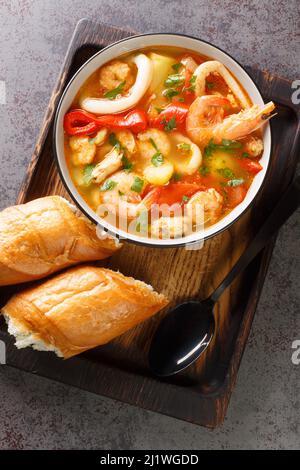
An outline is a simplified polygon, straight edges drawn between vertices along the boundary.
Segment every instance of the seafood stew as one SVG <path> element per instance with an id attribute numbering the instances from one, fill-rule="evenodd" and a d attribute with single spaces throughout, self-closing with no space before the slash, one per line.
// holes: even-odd
<path id="1" fill-rule="evenodd" d="M 190 51 L 172 46 L 167 48 L 162 47 L 148 48 L 116 58 L 105 64 L 92 74 L 79 90 L 70 108 L 64 117 L 64 147 L 66 160 L 73 183 L 86 202 L 102 219 L 127 232 L 154 238 L 177 238 L 214 224 L 229 213 L 242 202 L 255 177 L 262 169 L 260 161 L 263 152 L 262 125 L 271 117 L 275 105 L 271 102 L 263 106 L 253 105 L 247 93 L 228 69 L 220 62 Z"/>

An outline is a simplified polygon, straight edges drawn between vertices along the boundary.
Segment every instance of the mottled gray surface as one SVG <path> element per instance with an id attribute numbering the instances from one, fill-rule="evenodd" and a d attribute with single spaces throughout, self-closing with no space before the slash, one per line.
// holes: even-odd
<path id="1" fill-rule="evenodd" d="M 0 366 L 0 448 L 38 449 L 67 448 L 126 449 L 169 448 L 200 449 L 263 448 L 290 449 L 299 448 L 299 381 L 300 367 L 291 364 L 292 341 L 300 338 L 299 307 L 300 302 L 299 211 L 281 231 L 238 378 L 224 426 L 213 432 L 193 425 L 141 410 L 21 372 Z M 1 132 L 0 137 L 0 208 L 13 203 L 29 160 L 44 112 L 74 27 L 78 19 L 85 17 L 145 32 L 154 31 L 167 31 L 188 33 L 209 40 L 230 52 L 243 64 L 257 65 L 291 79 L 299 78 L 299 4 L 297 0 L 272 2 L 259 0 L 250 2 L 220 1 L 154 1 L 119 0 L 101 1 L 62 0 L 19 1 L 1 0 L 0 5 L 0 80 L 5 80 L 7 85 L 7 106 L 0 105 Z"/>

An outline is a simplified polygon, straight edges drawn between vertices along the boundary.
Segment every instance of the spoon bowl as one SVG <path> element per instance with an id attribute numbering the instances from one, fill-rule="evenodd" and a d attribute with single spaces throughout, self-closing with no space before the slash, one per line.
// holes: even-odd
<path id="1" fill-rule="evenodd" d="M 180 304 L 169 314 L 163 319 L 152 341 L 149 357 L 149 365 L 152 372 L 156 375 L 161 377 L 176 374 L 190 365 L 203 353 L 208 346 L 213 336 L 215 328 L 215 324 L 213 312 L 214 303 L 209 299 L 204 301 L 191 301 Z"/>

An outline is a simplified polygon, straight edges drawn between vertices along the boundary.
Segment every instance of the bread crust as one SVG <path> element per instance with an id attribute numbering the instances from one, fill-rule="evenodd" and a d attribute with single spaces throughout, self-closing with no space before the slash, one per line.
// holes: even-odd
<path id="1" fill-rule="evenodd" d="M 76 209 L 63 198 L 59 196 L 50 196 L 38 199 L 25 204 L 11 207 L 0 212 L 0 286 L 21 283 L 39 279 L 76 263 L 103 259 L 111 255 L 119 247 L 113 239 L 100 240 L 96 233 L 96 227 L 85 216 L 76 214 Z"/>
<path id="2" fill-rule="evenodd" d="M 168 301 L 164 295 L 156 293 L 151 287 L 144 283 L 108 269 L 91 266 L 78 266 L 58 275 L 36 287 L 28 289 L 13 296 L 2 310 L 3 314 L 22 327 L 23 331 L 27 331 L 35 335 L 38 340 L 60 351 L 64 358 L 68 358 L 84 351 L 106 343 L 153 315 L 167 305 Z"/>

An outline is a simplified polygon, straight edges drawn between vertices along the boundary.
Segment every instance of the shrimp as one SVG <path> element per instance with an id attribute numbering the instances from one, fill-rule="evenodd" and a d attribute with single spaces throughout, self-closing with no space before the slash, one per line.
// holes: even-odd
<path id="1" fill-rule="evenodd" d="M 211 188 L 204 191 L 199 191 L 193 195 L 186 205 L 187 212 L 188 216 L 192 218 L 192 222 L 197 225 L 210 223 L 211 224 L 215 222 L 219 217 L 221 213 L 223 206 L 223 198 L 221 194 L 213 188 Z"/>
<path id="2" fill-rule="evenodd" d="M 230 89 L 232 94 L 236 97 L 242 108 L 246 109 L 250 108 L 250 103 L 249 99 L 239 84 L 223 64 L 218 61 L 207 61 L 197 67 L 197 69 L 193 72 L 196 77 L 195 86 L 195 90 L 196 96 L 201 96 L 205 95 L 206 83 L 206 79 L 209 74 L 216 73 L 220 75 L 224 80 Z"/>
<path id="3" fill-rule="evenodd" d="M 228 99 L 212 95 L 207 95 L 196 98 L 190 107 L 187 117 L 186 124 L 187 133 L 192 140 L 199 145 L 205 146 L 212 138 L 216 143 L 220 143 L 223 139 L 238 140 L 247 136 L 265 123 L 272 117 L 271 113 L 275 107 L 274 103 L 270 102 L 260 108 L 258 105 L 254 105 L 250 108 L 239 112 L 239 113 L 230 115 L 224 119 L 224 109 L 221 107 L 228 105 Z"/>
<path id="4" fill-rule="evenodd" d="M 251 136 L 245 143 L 244 148 L 245 152 L 250 153 L 248 154 L 252 157 L 258 157 L 263 151 L 263 142 L 261 138 Z"/>
<path id="5" fill-rule="evenodd" d="M 119 169 L 122 165 L 122 161 L 123 153 L 118 149 L 115 146 L 111 151 L 107 153 L 103 160 L 95 166 L 92 172 L 92 178 L 94 182 L 99 184 L 104 180 L 110 175 Z"/>
<path id="6" fill-rule="evenodd" d="M 173 238 L 171 239 L 183 237 L 187 230 L 187 218 L 183 216 L 168 217 L 164 216 L 153 221 L 151 225 L 151 235 L 154 237 L 164 239 Z"/>
<path id="7" fill-rule="evenodd" d="M 71 158 L 74 165 L 77 166 L 90 164 L 93 162 L 96 152 L 96 144 L 91 141 L 88 136 L 73 136 L 69 138 L 69 143 L 71 150 L 72 148 Z"/>
<path id="8" fill-rule="evenodd" d="M 133 133 L 129 130 L 125 129 L 125 130 L 116 131 L 116 137 L 119 142 L 120 142 L 121 146 L 127 150 L 130 154 L 134 154 L 136 152 L 137 148 L 135 139 Z"/>
<path id="9" fill-rule="evenodd" d="M 134 219 L 143 211 L 147 211 L 151 209 L 151 205 L 156 201 L 156 195 L 155 191 L 151 191 L 142 199 L 142 190 L 140 194 L 132 189 L 132 188 L 136 179 L 142 180 L 135 172 L 127 173 L 123 171 L 119 171 L 108 180 L 114 183 L 113 188 L 106 191 L 101 192 L 100 201 L 103 204 L 113 213 L 118 213 L 119 217 L 124 217 L 128 219 Z"/>
<path id="10" fill-rule="evenodd" d="M 108 135 L 108 130 L 107 128 L 103 128 L 99 130 L 96 135 L 92 140 L 97 146 L 99 146 L 103 145 L 106 140 L 106 139 Z"/>
<path id="11" fill-rule="evenodd" d="M 150 161 L 154 154 L 159 151 L 164 157 L 168 156 L 170 152 L 171 148 L 169 137 L 162 131 L 154 128 L 150 128 L 145 131 L 138 134 L 138 147 L 141 157 L 146 160 Z"/>
<path id="12" fill-rule="evenodd" d="M 115 60 L 104 66 L 100 68 L 99 78 L 100 86 L 106 90 L 111 90 L 117 87 L 125 81 L 123 89 L 125 91 L 129 89 L 134 83 L 134 78 L 130 67 L 127 63 L 117 60 Z"/>

